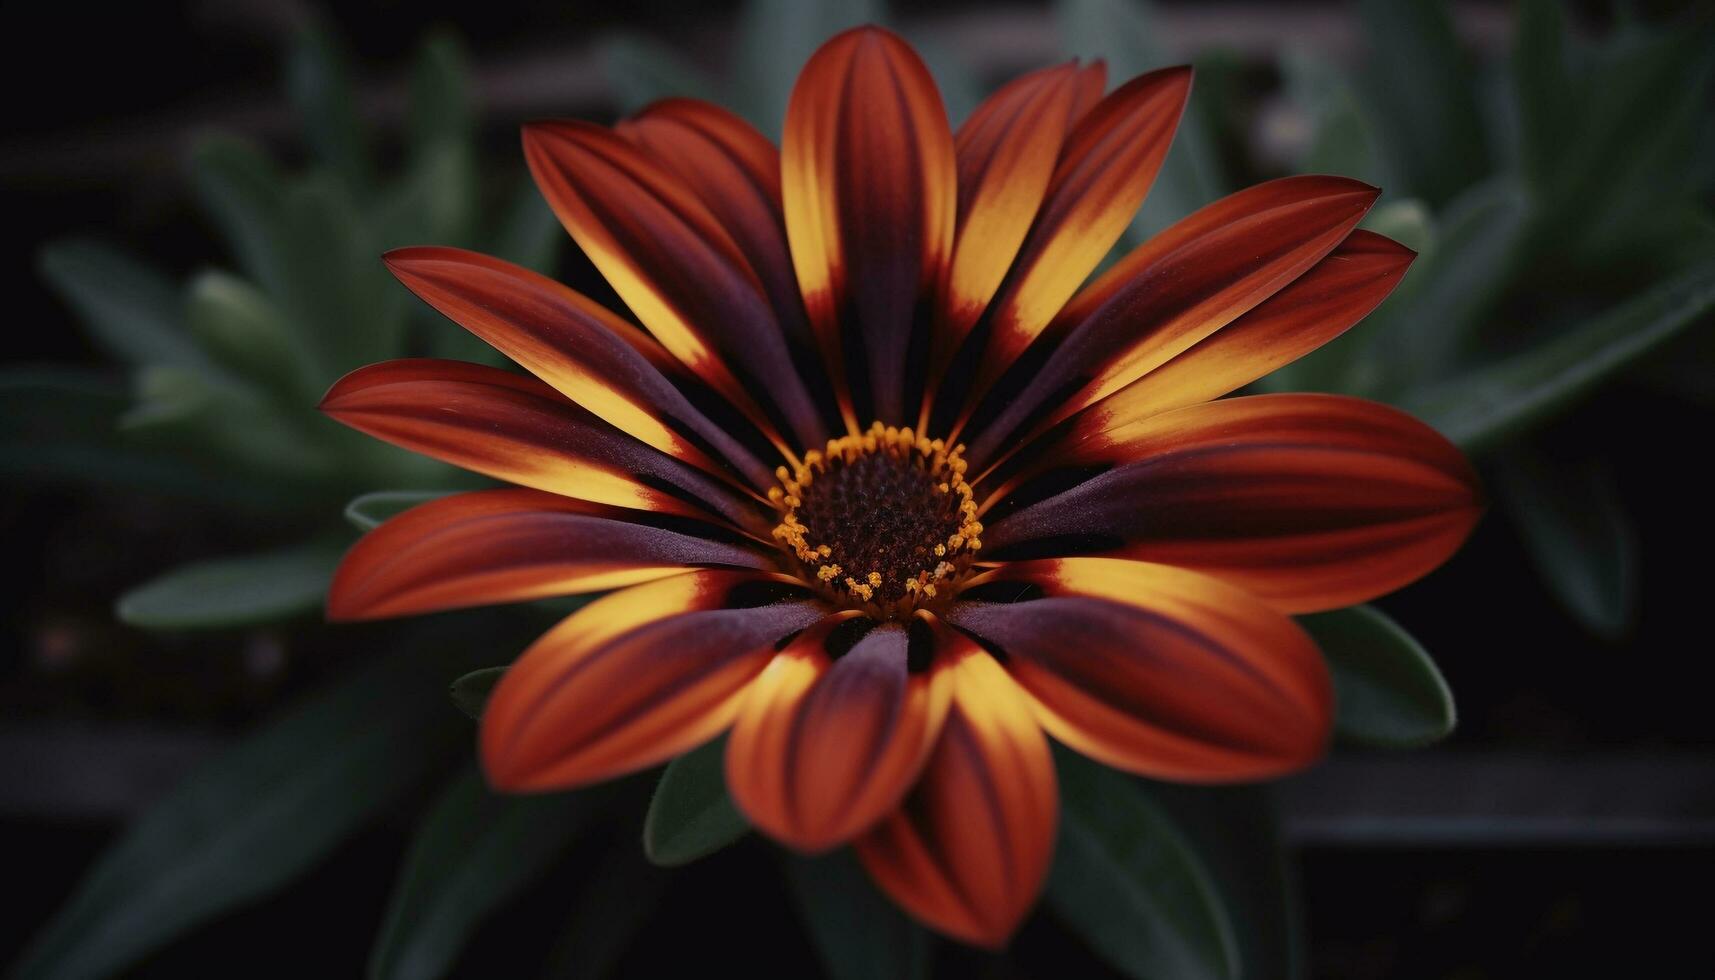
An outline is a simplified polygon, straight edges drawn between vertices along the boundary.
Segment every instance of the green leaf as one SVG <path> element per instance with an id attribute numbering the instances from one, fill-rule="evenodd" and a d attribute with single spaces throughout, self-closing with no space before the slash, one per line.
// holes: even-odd
<path id="1" fill-rule="evenodd" d="M 732 74 L 734 81 L 733 103 L 735 110 L 772 138 L 779 140 L 790 95 L 800 69 L 820 46 L 837 32 L 863 24 L 883 24 L 887 20 L 884 0 L 747 0 L 739 17 Z"/>
<path id="2" fill-rule="evenodd" d="M 364 494 L 351 500 L 345 507 L 344 515 L 348 522 L 361 531 L 369 531 L 395 516 L 418 505 L 448 495 L 442 491 L 408 490 L 404 491 L 378 491 Z"/>
<path id="3" fill-rule="evenodd" d="M 84 323 L 92 340 L 109 354 L 134 364 L 168 364 L 201 370 L 211 365 L 183 328 L 183 304 L 176 286 L 166 277 L 116 248 L 93 241 L 63 240 L 46 245 L 39 254 L 40 273 Z"/>
<path id="4" fill-rule="evenodd" d="M 1497 181 L 1476 186 L 1446 210 L 1433 251 L 1417 260 L 1398 289 L 1354 332 L 1363 344 L 1344 386 L 1350 391 L 1392 401 L 1405 391 L 1442 378 L 1474 345 L 1517 268 L 1527 215 L 1527 199 L 1511 182 Z"/>
<path id="5" fill-rule="evenodd" d="M 1300 617 L 1300 622 L 1320 647 L 1332 674 L 1337 704 L 1336 733 L 1355 743 L 1401 748 L 1424 746 L 1448 736 L 1456 727 L 1456 712 L 1451 691 L 1426 651 L 1406 631 L 1381 611 L 1369 606 L 1356 606 L 1345 609 Z"/>
<path id="6" fill-rule="evenodd" d="M 480 720 L 490 694 L 508 668 L 504 666 L 498 666 L 479 669 L 465 674 L 453 681 L 449 689 L 449 695 L 457 708 L 471 719 Z"/>
<path id="7" fill-rule="evenodd" d="M 322 27 L 311 27 L 301 31 L 295 39 L 287 58 L 287 88 L 310 144 L 323 163 L 353 190 L 366 190 L 373 177 L 367 134 L 357 112 L 357 100 L 347 56 L 334 36 Z"/>
<path id="8" fill-rule="evenodd" d="M 1370 47 L 1365 83 L 1359 86 L 1382 142 L 1386 165 L 1400 179 L 1389 184 L 1390 189 L 1424 199 L 1437 208 L 1444 205 L 1490 170 L 1486 130 L 1476 96 L 1471 65 L 1458 40 L 1448 5 L 1437 0 L 1401 3 L 1396 0 L 1359 0 L 1358 7 Z"/>
<path id="9" fill-rule="evenodd" d="M 1062 801 L 1061 834 L 1045 897 L 1058 916 L 1118 971 L 1135 980 L 1186 980 L 1239 977 L 1238 953 L 1232 926 L 1203 862 L 1169 815 L 1130 778 L 1065 750 L 1056 754 Z"/>
<path id="10" fill-rule="evenodd" d="M 1386 203 L 1371 210 L 1360 223 L 1361 227 L 1394 240 L 1419 253 L 1433 249 L 1436 239 L 1435 219 L 1423 202 L 1413 199 L 1406 199 Z"/>
<path id="11" fill-rule="evenodd" d="M 1304 116 L 1309 126 L 1309 139 L 1296 167 L 1300 172 L 1336 174 L 1379 184 L 1383 179 L 1377 159 L 1377 141 L 1357 97 L 1345 75 L 1322 54 L 1296 47 L 1286 52 L 1279 63 L 1288 99 Z"/>
<path id="12" fill-rule="evenodd" d="M 499 226 L 492 237 L 491 251 L 494 255 L 539 272 L 552 273 L 565 233 L 557 218 L 532 183 L 523 180 L 518 186 Z"/>
<path id="13" fill-rule="evenodd" d="M 240 381 L 229 381 L 170 366 L 156 365 L 140 371 L 137 378 L 137 403 L 119 419 L 124 435 L 140 445 L 172 446 L 190 457 L 219 468 L 255 478 L 269 478 L 297 485 L 298 492 L 284 509 L 320 509 L 328 503 L 315 483 L 340 480 L 338 465 L 323 434 L 329 431 L 327 420 L 268 398 L 265 393 Z"/>
<path id="14" fill-rule="evenodd" d="M 589 822 L 595 805 L 589 793 L 501 797 L 490 793 L 480 772 L 472 765 L 446 788 L 417 832 L 396 885 L 378 941 L 371 953 L 368 976 L 375 980 L 442 977 L 449 971 L 466 940 L 489 914 L 547 870 Z"/>
<path id="15" fill-rule="evenodd" d="M 785 873 L 827 977 L 833 980 L 911 980 L 929 975 L 929 938 L 927 932 L 905 916 L 877 890 L 848 848 L 816 859 L 785 854 Z"/>
<path id="16" fill-rule="evenodd" d="M 1519 152 L 1521 168 L 1527 179 L 1538 185 L 1548 183 L 1566 150 L 1572 134 L 1570 112 L 1577 106 L 1567 63 L 1565 22 L 1560 0 L 1522 0 L 1518 7 L 1510 69 L 1519 128 Z"/>
<path id="17" fill-rule="evenodd" d="M 1623 636 L 1632 622 L 1638 591 L 1638 541 L 1630 518 L 1621 504 L 1611 469 L 1595 457 L 1569 463 L 1538 445 L 1515 445 L 1495 460 L 1497 487 L 1539 575 L 1562 606 L 1587 630 L 1612 641 Z"/>
<path id="18" fill-rule="evenodd" d="M 600 54 L 605 75 L 614 94 L 617 108 L 622 115 L 632 113 L 650 103 L 664 98 L 691 96 L 714 91 L 714 83 L 699 70 L 679 56 L 673 49 L 652 39 L 632 34 L 620 34 L 609 38 L 601 44 Z"/>
<path id="19" fill-rule="evenodd" d="M 1226 187 L 1224 169 L 1209 128 L 1217 112 L 1200 84 L 1195 84 L 1189 103 L 1160 172 L 1129 234 L 1129 242 L 1139 242 L 1222 195 Z M 1175 63 L 1176 59 L 1159 45 L 1154 6 L 1141 0 L 1060 0 L 1055 10 L 1065 54 L 1086 59 L 1105 58 L 1110 80 L 1116 83 Z"/>
<path id="20" fill-rule="evenodd" d="M 1196 786 L 1139 780 L 1137 786 L 1170 816 L 1207 868 L 1221 907 L 1225 908 L 1237 946 L 1239 976 L 1249 980 L 1292 980 L 1301 975 L 1304 943 L 1294 875 L 1281 842 L 1273 799 L 1266 785 L 1226 786 Z"/>
<path id="21" fill-rule="evenodd" d="M 1610 311 L 1567 330 L 1544 343 L 1404 399 L 1404 406 L 1469 451 L 1479 451 L 1530 428 L 1715 310 L 1715 261 L 1705 261 L 1685 274 L 1657 286 Z"/>
<path id="22" fill-rule="evenodd" d="M 172 630 L 220 629 L 275 621 L 312 612 L 321 607 L 333 572 L 344 550 L 342 541 L 320 540 L 288 548 L 239 557 L 196 562 L 180 567 L 123 594 L 115 610 L 122 621 L 142 628 Z"/>
<path id="23" fill-rule="evenodd" d="M 227 910 L 254 902 L 315 865 L 344 839 L 398 799 L 443 762 L 448 751 L 468 734 L 440 706 L 434 678 L 456 669 L 467 655 L 413 648 L 376 663 L 261 730 L 192 775 L 128 829 L 103 856 L 12 969 L 16 980 L 54 980 L 115 975 L 181 934 Z"/>
<path id="24" fill-rule="evenodd" d="M 192 334 L 210 355 L 233 372 L 268 389 L 294 409 L 305 407 L 319 394 L 312 354 L 281 312 L 265 295 L 245 280 L 221 271 L 206 271 L 191 281 L 185 314 Z"/>
<path id="25" fill-rule="evenodd" d="M 468 146 L 474 138 L 476 125 L 466 54 L 460 40 L 449 32 L 439 32 L 426 39 L 418 49 L 412 72 L 409 129 L 412 156 L 421 158 L 444 146 Z"/>
<path id="26" fill-rule="evenodd" d="M 645 855 L 656 865 L 671 867 L 690 863 L 734 843 L 748 832 L 750 826 L 728 796 L 724 778 L 723 762 L 726 740 L 722 737 L 680 756 L 667 767 L 651 800 L 644 827 L 643 840 Z"/>
<path id="27" fill-rule="evenodd" d="M 646 862 L 632 846 L 613 846 L 606 848 L 597 868 L 585 878 L 586 885 L 572 903 L 549 954 L 542 976 L 554 980 L 595 980 L 612 975 L 623 954 L 640 934 L 667 891 L 671 874 Z"/>
<path id="28" fill-rule="evenodd" d="M 0 476 L 16 481 L 106 485 L 258 510 L 291 506 L 289 490 L 274 483 L 247 480 L 237 474 L 210 467 L 206 459 L 189 459 L 160 447 L 140 445 L 121 432 L 119 421 L 132 402 L 125 385 L 96 371 L 65 367 L 21 366 L 0 370 Z"/>
<path id="29" fill-rule="evenodd" d="M 285 214 L 286 181 L 272 160 L 255 145 L 230 136 L 205 137 L 191 152 L 191 182 L 205 211 L 223 236 L 244 271 L 278 302 L 291 292 L 294 279 L 291 236 Z"/>

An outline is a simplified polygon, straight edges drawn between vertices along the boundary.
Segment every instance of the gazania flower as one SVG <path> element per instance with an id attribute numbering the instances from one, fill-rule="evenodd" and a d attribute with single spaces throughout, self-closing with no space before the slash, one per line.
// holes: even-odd
<path id="1" fill-rule="evenodd" d="M 331 588 L 331 617 L 354 620 L 610 589 L 526 649 L 493 693 L 480 729 L 481 757 L 492 784 L 510 792 L 566 789 L 656 765 L 730 730 L 725 764 L 731 795 L 758 829 L 803 852 L 852 844 L 879 887 L 925 924 L 974 944 L 1002 944 L 1035 900 L 1051 859 L 1059 802 L 1047 735 L 1110 766 L 1162 779 L 1204 782 L 1268 778 L 1306 765 L 1323 753 L 1333 715 L 1329 677 L 1317 650 L 1289 615 L 1362 602 L 1422 577 L 1456 550 L 1480 512 L 1473 472 L 1457 450 L 1422 424 L 1378 403 L 1312 394 L 1217 399 L 1326 342 L 1366 315 L 1400 279 L 1413 253 L 1356 226 L 1379 192 L 1342 177 L 1291 177 L 1244 190 L 1192 214 L 1085 284 L 1146 195 L 1182 113 L 1192 77 L 1185 67 L 1145 74 L 1106 94 L 1102 66 L 1059 65 L 1021 77 L 994 94 L 954 134 L 926 68 L 899 38 L 873 27 L 835 36 L 808 63 L 791 98 L 781 150 L 732 114 L 705 102 L 669 99 L 610 129 L 581 122 L 534 123 L 523 132 L 527 163 L 558 216 L 642 327 L 539 274 L 449 247 L 403 249 L 385 258 L 406 287 L 530 372 L 434 360 L 389 361 L 353 372 L 328 392 L 323 410 L 361 431 L 516 485 L 434 500 L 385 523 L 351 550 Z"/>

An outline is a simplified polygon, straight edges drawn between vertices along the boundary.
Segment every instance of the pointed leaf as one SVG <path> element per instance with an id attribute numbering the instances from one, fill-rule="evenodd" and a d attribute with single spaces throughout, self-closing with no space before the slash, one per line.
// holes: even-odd
<path id="1" fill-rule="evenodd" d="M 1399 748 L 1419 747 L 1449 736 L 1456 726 L 1456 712 L 1450 689 L 1426 651 L 1402 628 L 1382 612 L 1368 605 L 1300 617 L 1300 622 L 1320 646 L 1334 679 L 1337 706 L 1336 731 L 1340 737 L 1356 743 Z"/>
<path id="2" fill-rule="evenodd" d="M 929 937 L 926 931 L 904 915 L 876 889 L 848 848 L 813 859 L 794 855 L 784 856 L 786 875 L 827 977 L 831 980 L 912 980 L 929 976 Z"/>
<path id="3" fill-rule="evenodd" d="M 1567 62 L 1565 21 L 1560 0 L 1524 0 L 1518 6 L 1511 61 L 1512 84 L 1519 126 L 1519 152 L 1521 168 L 1527 178 L 1538 185 L 1548 183 L 1571 138 L 1571 112 L 1576 105 Z"/>
<path id="4" fill-rule="evenodd" d="M 667 892 L 671 874 L 646 862 L 631 846 L 609 847 L 596 870 L 585 878 L 585 886 L 572 902 L 541 975 L 547 980 L 596 980 L 613 975 L 621 958 L 641 932 Z"/>
<path id="5" fill-rule="evenodd" d="M 207 271 L 191 281 L 185 314 L 191 332 L 211 357 L 238 375 L 268 389 L 290 405 L 299 409 L 312 403 L 319 393 L 312 353 L 278 308 L 259 290 L 243 279 L 221 271 Z"/>
<path id="6" fill-rule="evenodd" d="M 84 323 L 92 340 L 107 353 L 134 364 L 167 364 L 196 369 L 207 369 L 211 364 L 183 328 L 183 302 L 176 286 L 168 278 L 114 247 L 91 241 L 63 240 L 44 246 L 39 256 L 41 274 Z"/>
<path id="7" fill-rule="evenodd" d="M 312 612 L 321 608 L 330 579 L 345 547 L 342 540 L 320 540 L 293 547 L 234 558 L 196 562 L 182 566 L 124 594 L 117 603 L 117 615 L 123 622 L 144 628 L 170 630 L 227 628 L 275 621 Z"/>
<path id="8" fill-rule="evenodd" d="M 1489 171 L 1489 148 L 1468 58 L 1457 37 L 1448 5 L 1440 2 L 1396 2 L 1392 0 L 1359 0 L 1358 8 L 1370 48 L 1366 83 L 1359 87 L 1371 108 L 1370 115 L 1382 137 L 1386 165 L 1399 178 L 1389 189 L 1425 199 L 1434 207 L 1443 206 Z"/>
<path id="9" fill-rule="evenodd" d="M 1561 605 L 1585 628 L 1611 641 L 1624 635 L 1632 621 L 1638 590 L 1638 541 L 1631 521 L 1620 502 L 1611 469 L 1596 458 L 1567 462 L 1534 445 L 1511 448 L 1496 460 L 1497 485 L 1537 571 Z"/>
<path id="10" fill-rule="evenodd" d="M 497 796 L 489 791 L 478 768 L 471 766 L 448 786 L 428 814 L 414 838 L 394 890 L 382 929 L 369 961 L 371 980 L 441 977 L 449 971 L 465 941 L 489 914 L 547 870 L 591 820 L 596 803 L 592 793 L 568 793 L 540 796 Z"/>
<path id="11" fill-rule="evenodd" d="M 417 784 L 464 735 L 435 697 L 435 677 L 456 669 L 469 655 L 416 648 L 378 662 L 259 731 L 188 778 L 119 837 L 12 969 L 17 980 L 113 976 L 179 935 L 229 909 L 255 901 L 313 866 L 340 842 Z"/>
<path id="12" fill-rule="evenodd" d="M 457 36 L 442 31 L 426 39 L 418 49 L 412 72 L 409 135 L 413 155 L 420 158 L 442 146 L 466 146 L 474 139 L 475 123 L 466 53 Z"/>
<path id="13" fill-rule="evenodd" d="M 395 516 L 417 505 L 448 495 L 442 491 L 410 490 L 371 492 L 352 499 L 345 507 L 344 515 L 348 522 L 361 531 L 369 531 Z"/>
<path id="14" fill-rule="evenodd" d="M 450 686 L 449 695 L 458 709 L 473 720 L 480 720 L 492 691 L 508 668 L 504 666 L 498 666 L 479 669 L 460 676 Z"/>
<path id="15" fill-rule="evenodd" d="M 1135 980 L 1186 980 L 1239 977 L 1238 952 L 1230 921 L 1204 865 L 1174 820 L 1130 778 L 1063 749 L 1056 754 L 1062 793 L 1062 824 L 1054 867 L 1048 883 L 1047 900 L 1058 916 L 1116 969 Z"/>
<path id="16" fill-rule="evenodd" d="M 1715 262 L 1705 261 L 1685 274 L 1663 283 L 1603 314 L 1577 325 L 1548 341 L 1453 380 L 1407 397 L 1402 405 L 1469 451 L 1479 451 L 1531 427 L 1715 310 Z"/>
<path id="17" fill-rule="evenodd" d="M 678 758 L 667 767 L 652 798 L 645 823 L 643 840 L 646 857 L 655 864 L 668 867 L 690 863 L 734 843 L 749 831 L 748 823 L 734 805 L 726 789 L 723 764 L 726 741 L 724 736 Z"/>
<path id="18" fill-rule="evenodd" d="M 326 29 L 318 26 L 303 30 L 294 41 L 287 60 L 288 90 L 310 144 L 323 163 L 355 190 L 367 189 L 373 176 L 367 134 L 357 112 L 357 104 L 348 59 L 337 39 Z"/>

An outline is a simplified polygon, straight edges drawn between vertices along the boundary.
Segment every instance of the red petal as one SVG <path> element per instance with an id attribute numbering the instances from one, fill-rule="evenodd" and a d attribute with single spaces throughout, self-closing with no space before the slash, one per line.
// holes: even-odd
<path id="1" fill-rule="evenodd" d="M 952 678 L 952 702 L 941 737 L 916 789 L 896 812 L 857 843 L 858 854 L 876 883 L 909 913 L 931 927 L 966 942 L 989 947 L 1002 946 L 1035 902 L 1051 864 L 1058 810 L 1058 794 L 1050 750 L 1027 701 L 997 663 L 963 636 L 944 630 L 937 658 L 948 660 Z"/>
<path id="2" fill-rule="evenodd" d="M 1047 193 L 1071 120 L 1081 78 L 1075 65 L 1069 63 L 1026 74 L 1002 87 L 977 107 L 956 134 L 958 213 L 956 241 L 946 282 L 941 331 L 937 341 L 941 358 L 951 354 L 987 307 L 1017 255 Z"/>
<path id="3" fill-rule="evenodd" d="M 1239 589 L 1204 576 L 1165 566 L 1108 559 L 1077 558 L 1012 564 L 970 581 L 968 595 L 1010 598 L 1033 586 L 1047 597 L 1016 602 L 963 601 L 948 612 L 949 621 L 1006 653 L 1008 670 L 1035 700 L 1042 725 L 1058 740 L 1109 765 L 1158 778 L 1196 782 L 1246 780 L 1275 776 L 1307 766 L 1324 752 L 1333 718 L 1332 689 L 1318 648 L 1292 620 Z"/>
<path id="4" fill-rule="evenodd" d="M 1376 189 L 1352 180 L 1332 177 L 1293 177 L 1258 185 L 1207 206 L 1137 249 L 1070 302 L 1042 340 L 1053 345 L 1042 366 L 972 442 L 970 460 L 980 467 L 1002 446 L 1029 432 L 1036 432 L 1127 385 L 1249 311 L 1302 275 L 1345 239 L 1376 198 Z"/>
<path id="5" fill-rule="evenodd" d="M 760 488 L 773 485 L 771 471 L 693 406 L 668 378 L 681 369 L 653 339 L 591 300 L 546 277 L 495 258 L 454 248 L 425 247 L 394 250 L 384 258 L 390 270 L 415 294 L 602 419 L 651 446 L 701 468 L 723 474 L 729 471 L 700 447 L 708 446 Z"/>
<path id="6" fill-rule="evenodd" d="M 1063 492 L 986 522 L 983 557 L 996 559 L 1101 553 L 1195 569 L 1234 583 L 1288 612 L 1309 612 L 1355 604 L 1402 587 L 1436 568 L 1464 541 L 1482 511 L 1476 476 L 1459 450 L 1430 428 L 1397 410 L 1372 402 L 1332 395 L 1265 395 L 1212 402 L 1154 415 L 1061 450 L 1062 460 L 1077 472 L 1103 471 Z M 1032 499 L 1031 483 L 1026 481 L 1015 499 Z M 1052 471 L 1038 478 L 1051 486 L 1059 479 Z"/>
<path id="7" fill-rule="evenodd" d="M 540 188 L 569 232 L 647 329 L 677 358 L 770 433 L 790 432 L 801 445 L 817 445 L 827 437 L 819 416 L 792 363 L 783 334 L 757 276 L 737 243 L 684 183 L 634 145 L 604 128 L 581 122 L 551 122 L 528 125 L 524 132 L 525 157 Z"/>
<path id="8" fill-rule="evenodd" d="M 388 521 L 364 537 L 345 556 L 329 589 L 328 616 L 336 620 L 370 619 L 619 588 L 684 572 L 695 566 L 730 566 L 766 570 L 774 567 L 766 557 L 731 540 L 731 532 L 690 521 L 667 522 L 671 527 L 639 523 L 637 512 L 526 489 L 501 489 L 460 494 L 424 503 Z"/>
<path id="9" fill-rule="evenodd" d="M 407 359 L 372 365 L 347 374 L 325 395 L 320 409 L 346 425 L 405 448 L 506 481 L 570 497 L 623 507 L 703 518 L 716 514 L 755 534 L 768 535 L 761 509 L 720 483 L 618 431 L 534 378 L 480 365 L 429 359 Z"/>
<path id="10" fill-rule="evenodd" d="M 828 640 L 841 634 L 832 627 L 808 631 L 778 656 L 755 682 L 732 731 L 727 750 L 728 786 L 736 803 L 760 830 L 802 851 L 819 851 L 847 841 L 895 809 L 925 764 L 947 710 L 950 675 L 944 670 L 913 673 L 907 670 L 907 631 L 891 623 L 873 629 L 836 660 L 829 657 Z"/>
<path id="11" fill-rule="evenodd" d="M 860 416 L 906 425 L 907 356 L 916 330 L 928 328 L 918 313 L 932 300 L 952 247 L 956 200 L 954 151 L 945 111 L 931 75 L 907 44 L 886 30 L 866 26 L 837 35 L 816 52 L 801 74 L 788 106 L 782 155 L 782 192 L 788 236 L 805 305 L 833 375 L 847 384 L 841 404 L 855 432 Z M 862 350 L 861 361 L 845 367 L 847 350 Z"/>
<path id="12" fill-rule="evenodd" d="M 783 576 L 766 576 L 751 572 L 697 571 L 636 586 L 592 602 L 543 636 L 507 671 L 489 699 L 481 724 L 481 756 L 491 784 L 506 791 L 531 791 L 570 788 L 656 765 L 710 739 L 731 723 L 748 684 L 767 665 L 777 640 L 816 621 L 824 614 L 820 604 L 781 596 Z"/>
<path id="13" fill-rule="evenodd" d="M 1135 216 L 1162 164 L 1189 96 L 1192 72 L 1188 67 L 1174 67 L 1139 76 L 1113 92 L 1090 110 L 1067 140 L 1045 203 L 1003 294 L 995 301 L 991 339 L 974 391 L 979 395 L 1044 329 L 1112 247 Z"/>

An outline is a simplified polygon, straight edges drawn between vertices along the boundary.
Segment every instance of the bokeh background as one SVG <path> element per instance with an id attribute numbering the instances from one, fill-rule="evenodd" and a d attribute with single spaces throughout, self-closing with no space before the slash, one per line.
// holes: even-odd
<path id="1" fill-rule="evenodd" d="M 0 383 L 0 520 L 10 584 L 0 597 L 0 853 L 10 914 L 0 919 L 0 959 L 11 961 L 50 925 L 67 949 L 66 909 L 99 921 L 85 878 L 130 824 L 166 800 L 190 809 L 201 837 L 183 871 L 119 882 L 161 921 L 107 923 L 80 941 L 136 954 L 81 964 L 147 977 L 358 975 L 367 961 L 380 976 L 659 975 L 719 963 L 759 975 L 812 976 L 822 969 L 791 881 L 755 839 L 669 874 L 648 867 L 635 847 L 651 777 L 617 787 L 602 820 L 576 810 L 525 813 L 503 843 L 530 872 L 475 912 L 445 912 L 454 947 L 370 960 L 425 808 L 491 806 L 462 775 L 472 729 L 440 693 L 463 670 L 505 662 L 556 610 L 535 609 L 336 629 L 318 622 L 327 568 L 363 525 L 466 478 L 341 433 L 310 410 L 321 389 L 346 369 L 402 352 L 484 355 L 391 282 L 376 257 L 392 245 L 451 242 L 500 252 L 619 305 L 526 186 L 516 131 L 542 115 L 611 119 L 665 93 L 733 103 L 775 133 L 789 83 L 821 26 L 812 3 L 205 2 L 122 5 L 5 3 L 0 30 L 7 122 L 0 144 L 7 348 Z M 955 118 L 1007 76 L 1075 54 L 1108 57 L 1111 82 L 1165 63 L 1198 65 L 1192 112 L 1133 237 L 1254 181 L 1293 172 L 1346 172 L 1387 189 L 1369 224 L 1423 253 L 1398 295 L 1350 336 L 1268 385 L 1359 393 L 1414 407 L 1472 448 L 1494 505 L 1465 551 L 1428 579 L 1378 604 L 1432 653 L 1458 700 L 1458 730 L 1422 752 L 1351 748 L 1273 790 L 1294 909 L 1267 938 L 1308 977 L 1710 976 L 1707 883 L 1715 867 L 1715 713 L 1709 709 L 1709 459 L 1715 407 L 1710 309 L 1715 249 L 1715 41 L 1709 4 L 1207 2 L 899 3 L 836 8 L 830 28 L 871 11 L 905 32 L 931 61 Z M 943 976 L 1119 976 L 1076 932 L 1042 913 L 1003 958 L 937 945 L 927 954 Z M 273 793 L 325 819 L 294 837 L 241 810 Z M 182 787 L 238 746 L 254 771 L 186 802 Z M 270 758 L 326 759 L 322 782 L 277 779 Z M 767 9 L 786 33 L 769 43 L 756 24 Z M 1240 891 L 1278 887 L 1238 873 Z"/>

